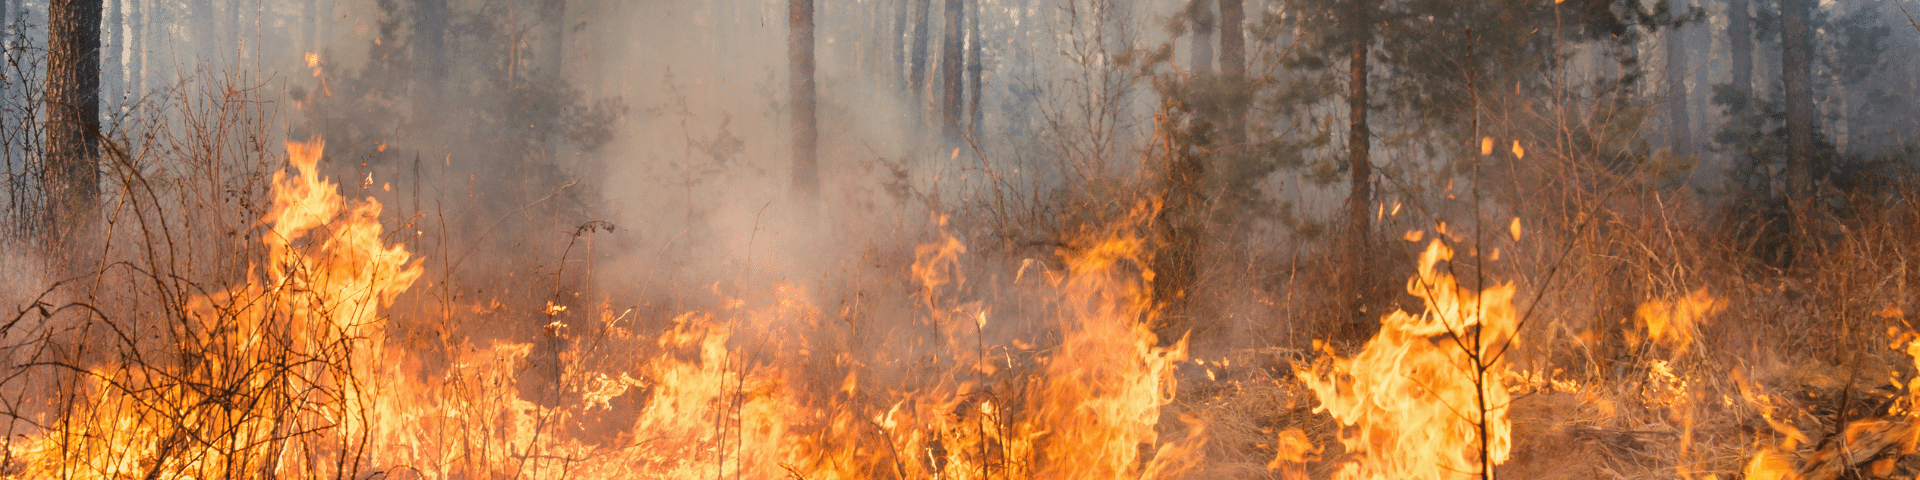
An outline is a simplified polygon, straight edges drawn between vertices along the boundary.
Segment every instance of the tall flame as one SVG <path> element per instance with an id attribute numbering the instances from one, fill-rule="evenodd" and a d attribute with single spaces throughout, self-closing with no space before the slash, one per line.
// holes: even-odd
<path id="1" fill-rule="evenodd" d="M 829 324 L 803 288 L 777 285 L 766 305 L 731 299 L 712 309 L 681 313 L 663 332 L 636 332 L 618 316 L 601 311 L 606 347 L 633 354 L 589 366 L 580 352 L 562 351 L 550 398 L 532 401 L 515 385 L 536 350 L 530 343 L 451 344 L 446 367 L 427 373 L 406 346 L 388 344 L 382 311 L 423 275 L 421 265 L 404 246 L 384 243 L 378 202 L 343 198 L 337 184 L 317 174 L 323 142 L 288 142 L 290 168 L 273 176 L 273 197 L 263 241 L 268 257 L 242 285 L 184 301 L 184 326 L 169 349 L 187 360 L 94 369 L 83 378 L 90 396 L 39 434 L 8 447 L 26 469 L 7 473 L 23 478 L 357 478 L 376 472 L 431 478 L 950 478 L 1143 479 L 1175 477 L 1197 466 L 1206 437 L 1201 421 L 1168 426 L 1162 411 L 1175 397 L 1174 365 L 1186 358 L 1185 341 L 1164 342 L 1148 328 L 1156 315 L 1145 241 L 1118 233 L 1060 252 L 1066 266 L 1034 287 L 1051 343 L 1014 332 L 1011 340 L 986 348 L 989 329 L 1033 328 L 1032 322 L 998 321 L 979 301 L 961 302 L 963 244 L 950 236 L 917 249 L 918 314 L 950 338 L 968 330 L 976 346 L 933 345 L 945 359 L 913 370 L 928 377 L 890 385 L 824 333 Z M 573 312 L 548 303 L 552 341 L 561 341 Z M 587 438 L 583 422 L 607 422 L 605 438 Z"/>
<path id="2" fill-rule="evenodd" d="M 177 363 L 154 358 L 91 369 L 82 377 L 91 396 L 79 401 L 43 434 L 14 447 L 13 454 L 27 466 L 24 478 L 152 478 L 164 471 L 194 479 L 275 476 L 292 472 L 339 473 L 341 464 L 320 459 L 367 449 L 376 360 L 382 342 L 379 310 L 418 279 L 422 270 L 403 246 L 387 246 L 380 238 L 379 203 L 346 200 L 337 193 L 337 186 L 315 172 L 324 143 L 288 142 L 290 162 L 300 175 L 274 174 L 274 202 L 264 221 L 272 227 L 263 240 L 269 255 L 264 272 L 242 285 L 186 300 L 168 349 L 178 355 Z"/>
<path id="3" fill-rule="evenodd" d="M 1511 302 L 1516 288 L 1509 282 L 1477 292 L 1460 286 L 1455 277 L 1435 267 L 1452 258 L 1453 251 L 1435 239 L 1422 255 L 1417 274 L 1408 281 L 1407 292 L 1422 299 L 1426 309 L 1418 314 L 1396 311 L 1382 318 L 1381 331 L 1351 358 L 1341 358 L 1331 352 L 1310 370 L 1297 373 L 1321 403 L 1315 410 L 1330 413 L 1344 428 L 1340 440 L 1354 459 L 1341 465 L 1338 479 L 1434 479 L 1467 478 L 1506 459 L 1511 447 L 1511 427 L 1507 416 L 1509 396 L 1502 379 L 1501 358 L 1515 336 L 1516 318 Z"/>

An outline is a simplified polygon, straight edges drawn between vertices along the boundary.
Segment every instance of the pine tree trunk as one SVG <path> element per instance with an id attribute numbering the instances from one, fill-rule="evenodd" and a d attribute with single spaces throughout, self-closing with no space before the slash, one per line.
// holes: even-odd
<path id="1" fill-rule="evenodd" d="M 446 0 L 418 0 L 415 5 L 415 27 L 417 36 L 415 40 L 416 61 L 421 65 L 424 80 L 430 82 L 439 82 L 446 78 L 448 68 L 447 61 L 449 54 L 446 40 L 450 21 L 452 16 Z M 442 89 L 430 85 L 428 95 L 435 95 Z"/>
<path id="2" fill-rule="evenodd" d="M 83 252 L 70 249 L 85 248 L 83 231 L 91 221 L 99 198 L 98 137 L 100 66 L 100 34 L 103 0 L 51 0 L 48 9 L 48 39 L 45 141 L 44 147 L 48 218 L 53 248 L 67 248 L 69 255 Z"/>
<path id="3" fill-rule="evenodd" d="M 1190 71 L 1196 74 L 1206 74 L 1212 72 L 1214 61 L 1214 51 L 1213 46 L 1215 30 L 1214 25 L 1214 18 L 1209 0 L 1190 0 L 1189 12 L 1192 25 L 1191 48 L 1191 60 Z"/>
<path id="4" fill-rule="evenodd" d="M 1350 175 L 1349 222 L 1355 236 L 1354 242 L 1363 242 L 1370 230 L 1371 169 L 1370 156 L 1370 130 L 1367 119 L 1369 111 L 1367 86 L 1368 78 L 1368 53 L 1367 42 L 1359 37 L 1349 40 L 1350 60 L 1349 100 L 1350 116 L 1349 162 Z"/>
<path id="5" fill-rule="evenodd" d="M 1730 65 L 1730 84 L 1747 98 L 1752 96 L 1753 53 L 1754 47 L 1749 8 L 1749 0 L 1729 0 L 1727 10 L 1728 21 L 1727 32 L 1729 43 Z"/>
<path id="6" fill-rule="evenodd" d="M 957 142 L 961 137 L 960 122 L 966 117 L 962 107 L 963 92 L 962 73 L 964 62 L 963 54 L 964 24 L 963 0 L 944 0 L 943 39 L 940 67 L 942 83 L 942 130 L 947 142 Z"/>
<path id="7" fill-rule="evenodd" d="M 1243 0 L 1219 0 L 1220 20 L 1220 63 L 1221 73 L 1239 89 L 1248 80 L 1244 78 L 1246 74 L 1244 36 L 1242 25 L 1244 19 Z M 1228 123 L 1226 132 L 1227 138 L 1233 148 L 1246 144 L 1247 136 L 1245 127 L 1248 102 L 1236 101 L 1228 105 Z"/>
<path id="8" fill-rule="evenodd" d="M 968 21 L 970 33 L 968 45 L 969 53 L 968 71 L 970 86 L 969 90 L 973 95 L 968 105 L 969 113 L 968 134 L 977 140 L 982 133 L 983 112 L 981 104 L 983 97 L 983 40 L 979 24 L 981 9 L 979 0 L 974 0 Z"/>
<path id="9" fill-rule="evenodd" d="M 1667 55 L 1666 80 L 1670 86 L 1672 94 L 1668 102 L 1669 139 L 1673 153 L 1677 155 L 1691 155 L 1693 142 L 1690 127 L 1691 90 L 1687 83 L 1688 56 L 1686 51 L 1687 31 L 1686 27 L 1674 27 L 1667 32 L 1666 51 Z M 1676 12 L 1686 8 L 1685 0 L 1672 0 Z"/>
<path id="10" fill-rule="evenodd" d="M 925 81 L 929 49 L 930 33 L 929 28 L 930 4 L 931 0 L 914 0 L 914 27 L 909 78 L 909 86 L 913 93 L 914 100 L 920 100 L 925 93 Z"/>
<path id="11" fill-rule="evenodd" d="M 1781 0 L 1782 80 L 1785 90 L 1789 158 L 1785 173 L 1789 199 L 1795 202 L 1810 201 L 1814 188 L 1813 141 L 1812 132 L 1813 106 L 1810 82 L 1812 33 L 1808 24 L 1814 0 Z"/>
<path id="12" fill-rule="evenodd" d="M 102 99 L 115 104 L 120 96 L 119 91 L 122 84 L 119 80 L 120 69 L 117 60 L 123 55 L 118 53 L 122 44 L 123 21 L 124 17 L 120 0 L 104 0 L 103 5 L 105 19 L 102 24 L 100 33 L 101 67 L 100 71 Z"/>
<path id="13" fill-rule="evenodd" d="M 1373 319 L 1364 309 L 1371 294 L 1371 221 L 1371 195 L 1370 130 L 1368 124 L 1368 49 L 1371 38 L 1371 22 L 1368 16 L 1368 0 L 1356 1 L 1349 36 L 1350 71 L 1348 100 L 1350 111 L 1349 163 L 1350 189 L 1347 207 L 1349 233 L 1344 245 L 1347 250 L 1345 288 L 1346 311 L 1350 314 L 1351 333 L 1362 338 L 1371 330 Z"/>
<path id="14" fill-rule="evenodd" d="M 817 138 L 815 84 L 814 31 L 814 11 L 813 0 L 789 0 L 789 27 L 790 92 L 792 99 L 792 133 L 793 163 L 792 168 L 793 194 L 801 201 L 811 205 L 819 196 L 820 185 L 817 161 Z"/>
<path id="15" fill-rule="evenodd" d="M 906 51 L 908 43 L 905 39 L 910 12 L 912 8 L 910 0 L 899 0 L 895 13 L 894 21 L 889 43 L 892 55 L 892 64 L 896 70 L 893 72 L 897 80 L 905 82 L 906 78 L 903 74 L 908 67 Z"/>

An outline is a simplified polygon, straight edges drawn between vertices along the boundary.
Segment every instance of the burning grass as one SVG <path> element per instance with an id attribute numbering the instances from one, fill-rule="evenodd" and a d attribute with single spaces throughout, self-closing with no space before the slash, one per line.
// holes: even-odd
<path id="1" fill-rule="evenodd" d="M 1655 190 L 1576 208 L 1565 222 L 1496 219 L 1486 234 L 1380 210 L 1381 223 L 1420 227 L 1380 254 L 1399 262 L 1379 274 L 1406 282 L 1367 337 L 1346 339 L 1325 248 L 1199 254 L 1167 246 L 1160 197 L 1134 183 L 1092 213 L 1038 227 L 1057 236 L 1018 245 L 935 215 L 913 243 L 876 243 L 821 282 L 728 278 L 662 298 L 590 285 L 573 248 L 608 229 L 594 222 L 573 230 L 554 265 L 483 280 L 456 270 L 457 235 L 418 208 L 402 216 L 326 177 L 325 144 L 314 140 L 205 160 L 191 173 L 164 175 L 145 157 L 121 158 L 117 182 L 140 231 L 109 239 L 107 260 L 27 301 L 3 330 L 8 365 L 0 390 L 10 429 L 0 472 L 7 478 L 1217 478 L 1614 478 L 1911 478 L 1919 344 L 1910 320 L 1912 269 L 1905 266 L 1920 222 L 1906 196 L 1878 199 L 1879 212 L 1847 220 L 1791 273 L 1751 261 L 1687 205 Z M 1155 266 L 1181 254 L 1196 265 L 1182 292 L 1163 292 Z M 221 268 L 195 267 L 201 248 L 218 251 Z M 363 195 L 388 179 L 353 172 Z M 230 186 L 233 198 L 203 195 Z"/>
<path id="2" fill-rule="evenodd" d="M 40 320 L 37 356 L 15 362 L 16 433 L 6 445 L 9 478 L 628 478 L 1226 478 L 1470 478 L 1497 469 L 1537 478 L 1826 478 L 1906 472 L 1900 458 L 1914 450 L 1912 339 L 1903 310 L 1889 302 L 1863 319 L 1890 326 L 1894 349 L 1858 351 L 1843 365 L 1819 360 L 1821 352 L 1778 347 L 1792 340 L 1735 315 L 1762 299 L 1730 297 L 1707 288 L 1638 303 L 1613 331 L 1574 331 L 1567 316 L 1530 311 L 1548 297 L 1510 282 L 1463 281 L 1462 267 L 1498 260 L 1458 255 L 1445 237 L 1429 241 L 1406 285 L 1414 304 L 1381 317 L 1380 332 L 1349 354 L 1327 342 L 1310 351 L 1271 347 L 1192 354 L 1186 338 L 1162 338 L 1151 329 L 1165 306 L 1152 290 L 1154 245 L 1144 237 L 1158 204 L 1143 202 L 1122 221 L 1072 237 L 1049 257 L 1012 264 L 973 260 L 964 241 L 943 230 L 914 249 L 905 287 L 877 306 L 822 309 L 821 293 L 787 283 L 756 293 L 741 285 L 712 285 L 713 306 L 683 312 L 546 302 L 518 319 L 542 323 L 539 339 L 444 338 L 433 350 L 395 337 L 397 305 L 428 276 L 421 260 L 383 226 L 379 201 L 346 199 L 317 169 L 325 144 L 288 142 L 289 169 L 274 175 L 257 261 L 239 284 L 160 298 L 168 308 L 137 311 L 103 302 L 37 303 L 14 321 Z M 500 302 L 446 311 L 449 317 L 487 318 Z M 1551 348 L 1585 351 L 1585 361 L 1566 366 Z M 1617 335 L 1618 351 L 1599 358 L 1600 335 Z M 1745 339 L 1749 356 L 1724 338 Z"/>

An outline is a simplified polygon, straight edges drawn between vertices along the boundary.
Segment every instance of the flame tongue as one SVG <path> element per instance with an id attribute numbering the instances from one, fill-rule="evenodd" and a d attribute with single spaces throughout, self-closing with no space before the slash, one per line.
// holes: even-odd
<path id="1" fill-rule="evenodd" d="M 22 478 L 112 478 L 149 476 L 167 472 L 194 478 L 233 478 L 307 471 L 325 477 L 340 473 L 341 464 L 308 456 L 317 452 L 338 455 L 366 449 L 374 417 L 376 361 L 382 343 L 379 310 L 422 275 L 420 266 L 403 247 L 383 244 L 377 202 L 347 202 L 315 168 L 324 144 L 289 142 L 286 147 L 299 176 L 275 173 L 273 205 L 265 220 L 272 228 L 263 240 L 270 253 L 264 277 L 214 294 L 190 297 L 178 311 L 180 328 L 167 347 L 184 359 L 176 363 L 136 361 L 96 370 L 85 379 L 94 395 L 77 403 L 43 435 L 11 446 L 27 468 Z"/>
<path id="2" fill-rule="evenodd" d="M 1435 239 L 1422 256 L 1418 274 L 1408 281 L 1408 292 L 1424 300 L 1425 311 L 1416 315 L 1399 310 L 1382 318 L 1381 331 L 1350 359 L 1329 354 L 1311 371 L 1297 374 L 1322 403 L 1316 410 L 1328 412 L 1345 427 L 1341 440 L 1354 459 L 1340 466 L 1339 479 L 1440 479 L 1473 477 L 1484 468 L 1482 456 L 1496 465 L 1508 457 L 1511 441 L 1507 409 L 1509 397 L 1498 368 L 1516 327 L 1511 301 L 1515 288 L 1510 282 L 1478 292 L 1462 288 L 1454 277 L 1434 267 L 1452 257 L 1452 251 Z"/>
<path id="3" fill-rule="evenodd" d="M 799 288 L 778 286 L 772 303 L 758 309 L 740 301 L 677 316 L 668 329 L 651 338 L 624 330 L 610 313 L 601 319 L 609 339 L 637 356 L 596 371 L 567 356 L 560 388 L 578 388 L 577 405 L 541 405 L 518 397 L 514 384 L 535 350 L 531 344 L 457 345 L 439 378 L 424 378 L 411 369 L 413 352 L 388 343 L 381 313 L 424 272 L 407 248 L 381 241 L 380 204 L 343 198 L 337 184 L 317 174 L 323 143 L 288 142 L 291 169 L 275 174 L 264 265 L 241 286 L 190 299 L 180 311 L 189 330 L 172 350 L 196 359 L 189 364 L 124 366 L 86 378 L 92 397 L 48 427 L 55 431 L 8 446 L 25 467 L 19 478 L 136 478 L 358 477 L 368 472 L 410 472 L 422 478 L 705 478 L 717 476 L 835 478 L 1167 478 L 1192 469 L 1203 455 L 1205 428 L 1190 419 L 1180 440 L 1162 439 L 1162 410 L 1174 397 L 1174 365 L 1186 357 L 1184 340 L 1164 348 L 1147 326 L 1154 315 L 1144 241 L 1120 234 L 1064 255 L 1069 264 L 1037 288 L 1060 342 L 1044 349 L 1018 341 L 992 348 L 1033 356 L 1017 367 L 1010 353 L 990 359 L 986 345 L 945 345 L 939 354 L 978 362 L 950 362 L 932 379 L 889 390 L 816 335 L 822 315 Z M 938 291 L 961 287 L 958 239 L 923 247 L 915 267 L 929 322 L 979 336 L 993 325 L 987 308 Z M 597 442 L 575 438 L 593 415 L 606 415 L 613 440 Z M 892 406 L 867 402 L 868 392 L 887 392 Z M 842 372 L 841 378 L 818 382 L 819 371 Z M 545 316 L 576 315 L 550 305 Z"/>

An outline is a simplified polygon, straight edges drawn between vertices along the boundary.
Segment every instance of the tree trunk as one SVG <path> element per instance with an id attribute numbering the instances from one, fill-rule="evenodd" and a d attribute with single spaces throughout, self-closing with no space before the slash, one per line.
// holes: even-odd
<path id="1" fill-rule="evenodd" d="M 1672 92 L 1668 107 L 1669 139 L 1673 153 L 1682 156 L 1693 154 L 1693 142 L 1690 127 L 1691 90 L 1687 82 L 1688 64 L 1686 27 L 1674 27 L 1667 32 L 1666 51 L 1667 55 L 1666 80 Z M 1674 11 L 1683 11 L 1686 7 L 1686 0 L 1672 0 Z"/>
<path id="2" fill-rule="evenodd" d="M 44 167 L 46 179 L 48 218 L 53 248 L 66 248 L 70 260 L 85 247 L 83 231 L 91 221 L 99 196 L 98 137 L 100 66 L 100 33 L 103 0 L 51 0 L 48 9 L 48 39 Z"/>
<path id="3" fill-rule="evenodd" d="M 943 41 L 940 65 L 942 84 L 942 130 L 947 142 L 957 142 L 961 137 L 960 122 L 966 117 L 962 107 L 963 92 L 962 71 L 964 67 L 963 42 L 965 30 L 963 0 L 944 0 Z"/>
<path id="4" fill-rule="evenodd" d="M 120 0 L 105 0 L 102 5 L 105 18 L 102 24 L 100 34 L 101 38 L 99 48 L 101 52 L 100 83 L 102 100 L 117 103 L 121 83 L 118 76 L 120 70 L 116 60 L 123 55 L 117 52 L 123 41 L 120 38 L 124 28 L 122 22 L 124 17 Z"/>
<path id="5" fill-rule="evenodd" d="M 973 8 L 968 20 L 970 33 L 968 45 L 969 51 L 968 73 L 972 98 L 968 105 L 970 118 L 968 122 L 968 134 L 977 139 L 982 132 L 983 112 L 981 105 L 983 97 L 983 40 L 979 24 L 981 9 L 979 1 L 975 0 L 972 4 Z"/>
<path id="6" fill-rule="evenodd" d="M 416 10 L 415 21 L 416 38 L 413 43 L 415 62 L 419 65 L 421 74 L 414 80 L 418 94 L 417 99 L 426 111 L 441 111 L 447 106 L 448 96 L 452 83 L 448 81 L 450 51 L 446 42 L 449 31 L 449 24 L 452 16 L 446 0 L 417 0 L 414 6 Z M 314 31 L 319 27 L 315 23 Z"/>
<path id="7" fill-rule="evenodd" d="M 930 35 L 929 27 L 930 5 L 931 0 L 914 0 L 914 28 L 909 78 L 909 86 L 913 93 L 913 99 L 920 100 L 925 93 L 925 83 Z"/>
<path id="8" fill-rule="evenodd" d="M 1237 88 L 1245 88 L 1246 81 L 1244 34 L 1242 27 L 1244 17 L 1243 0 L 1219 0 L 1220 20 L 1220 66 L 1222 74 Z M 1248 110 L 1246 101 L 1235 101 L 1228 105 L 1228 120 L 1226 135 L 1231 147 L 1237 147 L 1246 143 L 1245 118 Z"/>
<path id="9" fill-rule="evenodd" d="M 138 100 L 138 63 L 140 36 L 143 30 L 139 19 L 140 7 L 138 0 L 119 0 L 123 2 L 122 33 L 119 37 L 124 44 L 117 50 L 121 51 L 119 62 L 120 75 L 118 79 L 121 85 L 120 89 L 124 98 L 130 103 Z"/>
<path id="10" fill-rule="evenodd" d="M 154 63 L 150 63 L 150 57 L 154 52 L 154 0 L 140 0 L 140 92 L 142 96 L 154 88 Z"/>
<path id="11" fill-rule="evenodd" d="M 1349 223 L 1354 232 L 1356 242 L 1364 241 L 1370 228 L 1371 166 L 1369 153 L 1370 133 L 1367 118 L 1369 112 L 1367 87 L 1368 75 L 1368 53 L 1367 42 L 1359 37 L 1349 40 L 1350 60 L 1349 105 L 1350 113 L 1349 166 L 1350 170 Z"/>
<path id="12" fill-rule="evenodd" d="M 1369 112 L 1367 83 L 1368 77 L 1368 49 L 1371 39 L 1371 22 L 1368 15 L 1369 1 L 1362 0 L 1355 2 L 1348 45 L 1350 57 L 1349 100 L 1350 116 L 1349 159 L 1350 191 L 1347 208 L 1349 235 L 1344 245 L 1349 251 L 1346 261 L 1347 277 L 1344 281 L 1346 288 L 1347 311 L 1351 316 L 1352 333 L 1362 338 L 1368 334 L 1373 320 L 1364 308 L 1370 295 L 1371 273 L 1370 245 L 1371 237 L 1370 213 L 1372 188 L 1371 182 L 1370 133 L 1367 118 Z"/>
<path id="13" fill-rule="evenodd" d="M 1729 41 L 1730 67 L 1730 84 L 1745 97 L 1752 97 L 1753 51 L 1754 47 L 1749 8 L 1749 0 L 1730 0 L 1727 7 L 1727 33 Z"/>
<path id="14" fill-rule="evenodd" d="M 891 50 L 895 77 L 899 81 L 905 82 L 907 78 L 901 74 L 908 68 L 906 50 L 908 44 L 905 39 L 910 11 L 913 9 L 910 0 L 900 0 L 897 6 L 889 45 Z"/>
<path id="15" fill-rule="evenodd" d="M 1781 0 L 1782 79 L 1785 90 L 1786 110 L 1789 156 L 1785 174 L 1789 199 L 1795 202 L 1810 201 L 1814 188 L 1814 153 L 1812 132 L 1813 106 L 1810 81 L 1812 33 L 1808 23 L 1814 0 Z"/>
<path id="16" fill-rule="evenodd" d="M 789 13 L 790 35 L 789 40 L 790 86 L 792 101 L 792 136 L 793 160 L 792 171 L 793 193 L 800 201 L 810 205 L 818 199 L 820 187 L 817 160 L 817 138 L 815 85 L 814 30 L 814 11 L 813 0 L 789 0 Z"/>
<path id="17" fill-rule="evenodd" d="M 423 78 L 429 82 L 439 82 L 445 79 L 448 72 L 447 61 L 449 54 L 446 41 L 449 23 L 452 16 L 446 0 L 418 0 L 415 5 L 416 10 L 415 25 L 417 37 L 415 41 L 416 60 L 422 67 Z M 428 86 L 429 94 L 441 90 L 436 86 Z"/>
<path id="18" fill-rule="evenodd" d="M 1212 72 L 1214 60 L 1214 51 L 1213 46 L 1215 30 L 1215 21 L 1209 0 L 1191 0 L 1187 10 L 1192 24 L 1191 47 L 1191 60 L 1190 71 L 1196 74 L 1204 74 Z"/>

